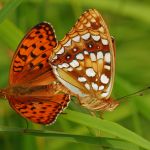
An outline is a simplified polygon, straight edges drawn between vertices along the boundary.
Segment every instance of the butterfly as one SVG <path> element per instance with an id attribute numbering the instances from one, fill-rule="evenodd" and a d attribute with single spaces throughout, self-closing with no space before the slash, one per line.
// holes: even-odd
<path id="1" fill-rule="evenodd" d="M 70 97 L 65 90 L 62 85 L 63 84 L 58 83 L 56 78 L 52 71 L 52 69 L 48 62 L 48 58 L 52 55 L 52 50 L 57 44 L 57 42 L 54 31 L 51 25 L 45 22 L 42 22 L 34 27 L 28 32 L 20 43 L 13 57 L 10 69 L 9 80 L 9 87 L 0 90 L 0 97 L 4 97 L 8 99 L 10 105 L 18 114 L 27 119 L 35 123 L 42 124 L 47 125 L 45 124 L 50 124 L 54 122 L 59 114 L 60 114 L 67 105 L 70 100 Z"/>
<path id="2" fill-rule="evenodd" d="M 77 96 L 81 105 L 91 110 L 102 111 L 111 111 L 115 109 L 119 104 L 119 103 L 111 98 L 110 97 L 112 90 L 114 81 L 115 71 L 115 46 L 114 39 L 110 35 L 109 31 L 105 22 L 102 17 L 97 10 L 93 9 L 89 9 L 82 14 L 76 23 L 70 31 L 62 40 L 58 42 L 57 46 L 53 49 L 53 53 L 49 59 L 50 64 L 57 79 L 66 87 L 71 91 L 71 93 Z"/>

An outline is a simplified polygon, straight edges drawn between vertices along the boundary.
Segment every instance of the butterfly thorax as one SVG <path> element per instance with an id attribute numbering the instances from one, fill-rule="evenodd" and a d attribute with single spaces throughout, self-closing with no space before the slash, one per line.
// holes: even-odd
<path id="1" fill-rule="evenodd" d="M 87 96 L 85 97 L 80 97 L 80 99 L 79 99 L 82 106 L 86 107 L 88 109 L 95 111 L 113 111 L 119 104 L 119 103 L 110 98 L 106 100 L 107 99 L 100 99 L 96 97 L 93 97 Z"/>

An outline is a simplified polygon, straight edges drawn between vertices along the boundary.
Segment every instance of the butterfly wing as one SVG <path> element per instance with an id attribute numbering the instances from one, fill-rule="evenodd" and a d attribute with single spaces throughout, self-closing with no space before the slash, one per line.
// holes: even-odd
<path id="1" fill-rule="evenodd" d="M 35 123 L 46 125 L 46 124 L 50 124 L 54 123 L 57 118 L 57 117 L 63 110 L 67 105 L 67 102 L 68 104 L 70 98 L 69 97 L 67 94 L 58 94 L 54 96 L 46 97 L 42 96 L 41 98 L 39 97 L 9 97 L 10 101 L 10 104 L 15 111 L 23 117 Z"/>
<path id="2" fill-rule="evenodd" d="M 64 39 L 59 42 L 57 46 L 54 50 L 53 56 L 50 58 L 50 62 L 53 67 L 54 72 L 57 78 L 69 89 L 74 93 L 80 95 L 78 96 L 84 97 L 91 94 L 91 97 L 95 97 L 108 99 L 111 93 L 114 80 L 115 66 L 115 52 L 112 38 L 111 38 L 107 27 L 101 15 L 94 9 L 91 9 L 82 14 L 82 15 L 79 19 L 75 25 L 71 30 L 64 38 Z"/>
<path id="3" fill-rule="evenodd" d="M 61 88 L 62 87 L 60 84 L 56 85 L 55 84 L 56 79 L 48 62 L 48 59 L 57 43 L 53 29 L 51 25 L 47 23 L 42 22 L 31 29 L 23 39 L 19 45 L 15 54 L 13 58 L 10 70 L 10 75 L 9 79 L 10 87 L 8 88 L 7 97 L 12 108 L 18 113 L 25 118 L 26 118 L 35 123 L 44 124 L 48 124 L 53 123 L 60 112 L 66 107 L 68 102 L 70 99 L 68 95 L 64 93 L 59 93 L 62 91 Z"/>
<path id="4" fill-rule="evenodd" d="M 52 69 L 48 63 L 48 59 L 49 57 L 52 53 L 53 48 L 55 47 L 57 43 L 54 31 L 51 25 L 45 22 L 42 22 L 31 29 L 26 35 L 20 43 L 15 53 L 12 61 L 10 70 L 9 81 L 10 85 L 25 85 L 29 86 L 38 85 L 43 85 L 55 80 L 54 74 L 52 73 Z"/>

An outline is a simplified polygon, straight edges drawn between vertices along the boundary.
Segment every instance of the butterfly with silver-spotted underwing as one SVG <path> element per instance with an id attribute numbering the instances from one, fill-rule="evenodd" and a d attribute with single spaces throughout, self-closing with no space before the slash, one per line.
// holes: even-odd
<path id="1" fill-rule="evenodd" d="M 50 64 L 57 79 L 75 95 L 77 96 L 79 100 L 81 105 L 91 110 L 95 110 L 100 111 L 106 110 L 110 111 L 114 109 L 118 106 L 118 102 L 113 100 L 110 96 L 113 87 L 115 72 L 115 47 L 113 38 L 110 35 L 107 26 L 102 17 L 97 10 L 93 9 L 89 9 L 88 11 L 84 12 L 70 31 L 62 40 L 58 42 L 58 45 L 54 48 L 53 53 L 50 57 Z"/>

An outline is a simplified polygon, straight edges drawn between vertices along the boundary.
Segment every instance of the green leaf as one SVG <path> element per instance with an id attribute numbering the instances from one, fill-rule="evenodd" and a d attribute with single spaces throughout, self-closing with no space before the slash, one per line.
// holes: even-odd
<path id="1" fill-rule="evenodd" d="M 123 141 L 123 140 L 111 138 L 103 137 L 95 137 L 89 136 L 77 135 L 69 134 L 61 132 L 54 131 L 38 130 L 25 129 L 15 128 L 11 128 L 1 127 L 0 130 L 1 133 L 8 133 L 6 134 L 14 133 L 28 135 L 44 137 L 47 137 L 55 140 L 68 141 L 78 143 L 82 143 L 91 144 L 100 145 L 104 147 L 111 147 L 116 149 L 131 150 L 137 150 L 138 148 L 134 145 L 128 142 Z"/>
<path id="2" fill-rule="evenodd" d="M 124 3 L 123 1 L 117 0 L 114 1 L 110 0 L 100 1 L 92 1 L 82 0 L 81 2 L 80 0 L 80 5 L 85 6 L 89 8 L 96 8 L 113 12 L 118 14 L 118 13 L 123 16 L 126 16 L 143 21 L 147 23 L 150 23 L 150 18 L 148 14 L 150 14 L 150 8 L 148 4 L 147 6 L 145 2 L 143 5 L 143 3 L 135 1 L 127 1 Z M 54 0 L 50 0 L 51 3 L 55 3 L 58 4 L 63 3 L 61 4 L 67 3 L 71 3 L 73 2 L 68 0 L 58 1 Z"/>
<path id="3" fill-rule="evenodd" d="M 68 115 L 64 115 L 63 117 L 71 121 L 87 126 L 93 128 L 95 128 L 108 133 L 118 137 L 122 139 L 133 143 L 144 148 L 149 149 L 150 149 L 150 142 L 145 139 L 142 137 L 127 129 L 116 123 L 98 118 L 94 117 L 81 113 L 69 110 L 67 110 Z"/>
<path id="4" fill-rule="evenodd" d="M 12 0 L 6 4 L 2 10 L 0 10 L 0 24 L 2 22 L 11 11 L 20 5 L 23 0 Z"/>
<path id="5" fill-rule="evenodd" d="M 11 21 L 7 20 L 6 20 L 4 21 L 0 24 L 0 34 L 1 32 L 0 36 L 0 40 L 4 42 L 8 47 L 14 50 L 15 50 L 19 42 L 19 40 L 20 42 L 23 36 L 23 34 Z"/>

